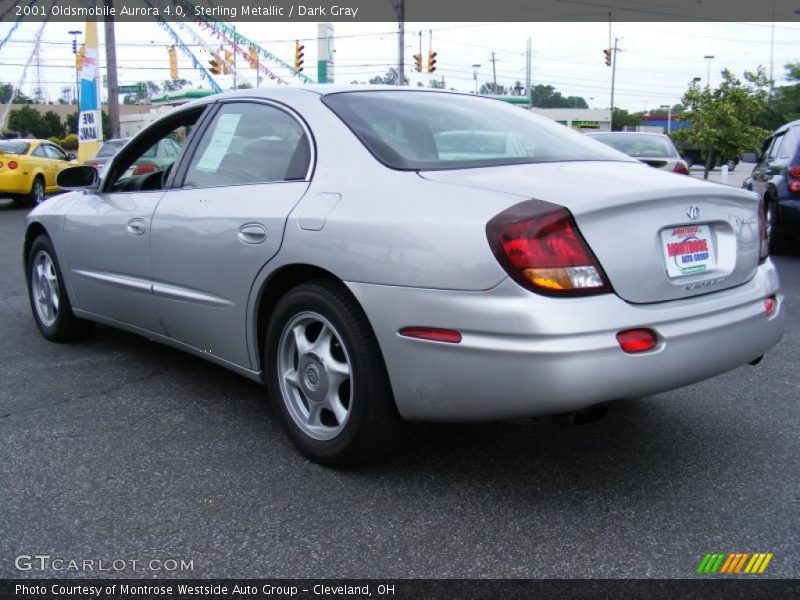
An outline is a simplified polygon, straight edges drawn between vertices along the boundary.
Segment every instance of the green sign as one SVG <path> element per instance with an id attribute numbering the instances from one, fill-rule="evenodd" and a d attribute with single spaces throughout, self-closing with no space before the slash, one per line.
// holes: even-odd
<path id="1" fill-rule="evenodd" d="M 121 94 L 127 94 L 144 93 L 147 89 L 145 84 L 140 82 L 136 84 L 130 85 L 120 85 L 118 88 L 118 92 Z"/>

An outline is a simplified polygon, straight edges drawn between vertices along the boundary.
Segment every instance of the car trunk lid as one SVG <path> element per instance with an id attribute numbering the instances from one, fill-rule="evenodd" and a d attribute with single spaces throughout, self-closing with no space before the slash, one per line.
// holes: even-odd
<path id="1" fill-rule="evenodd" d="M 565 206 L 573 215 L 578 227 L 608 276 L 614 290 L 622 298 L 633 303 L 653 303 L 689 297 L 739 285 L 751 279 L 759 263 L 758 198 L 749 192 L 652 169 L 641 163 L 584 161 L 422 172 L 421 177 L 441 182 L 517 194 Z"/>

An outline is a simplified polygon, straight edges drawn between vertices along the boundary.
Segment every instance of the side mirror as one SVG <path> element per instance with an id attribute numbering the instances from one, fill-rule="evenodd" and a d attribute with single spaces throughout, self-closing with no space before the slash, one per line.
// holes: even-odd
<path id="1" fill-rule="evenodd" d="M 748 163 L 758 163 L 758 154 L 754 152 L 744 152 L 741 157 L 741 162 Z"/>
<path id="2" fill-rule="evenodd" d="M 94 187 L 98 180 L 98 174 L 94 167 L 88 166 L 76 166 L 66 168 L 59 172 L 56 178 L 57 186 L 63 189 L 77 189 Z"/>
<path id="3" fill-rule="evenodd" d="M 76 154 L 73 152 L 69 152 L 67 155 L 67 160 L 71 161 L 76 159 Z"/>

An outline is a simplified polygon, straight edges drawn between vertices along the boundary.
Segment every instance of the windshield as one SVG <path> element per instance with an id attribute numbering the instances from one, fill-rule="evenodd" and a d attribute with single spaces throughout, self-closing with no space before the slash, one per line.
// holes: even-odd
<path id="1" fill-rule="evenodd" d="M 0 144 L 0 152 L 11 154 L 16 154 L 23 155 L 27 153 L 30 147 L 30 144 L 26 142 L 12 141 L 2 141 Z"/>
<path id="2" fill-rule="evenodd" d="M 115 140 L 104 143 L 96 155 L 96 157 L 112 157 L 123 147 L 127 140 Z"/>
<path id="3" fill-rule="evenodd" d="M 626 134 L 622 133 L 618 134 L 608 133 L 610 134 L 593 134 L 588 136 L 597 140 L 630 156 L 638 158 L 657 157 L 678 157 L 677 151 L 669 138 L 659 135 L 633 134 Z"/>
<path id="4" fill-rule="evenodd" d="M 391 168 L 409 170 L 452 169 L 510 164 L 583 160 L 602 160 L 625 161 L 626 157 L 548 119 L 534 115 L 520 107 L 485 98 L 446 93 L 403 91 L 365 91 L 338 93 L 325 96 L 322 101 L 343 120 L 376 158 Z"/>

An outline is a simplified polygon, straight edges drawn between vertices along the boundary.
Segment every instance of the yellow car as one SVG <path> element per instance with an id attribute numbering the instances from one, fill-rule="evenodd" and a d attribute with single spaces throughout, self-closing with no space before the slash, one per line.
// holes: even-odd
<path id="1" fill-rule="evenodd" d="M 46 140 L 24 139 L 0 140 L 0 196 L 10 196 L 21 203 L 25 201 L 34 205 L 43 202 L 47 194 L 59 191 L 55 178 L 62 169 L 79 164 L 74 159 L 74 155 L 68 154 L 58 146 Z"/>

